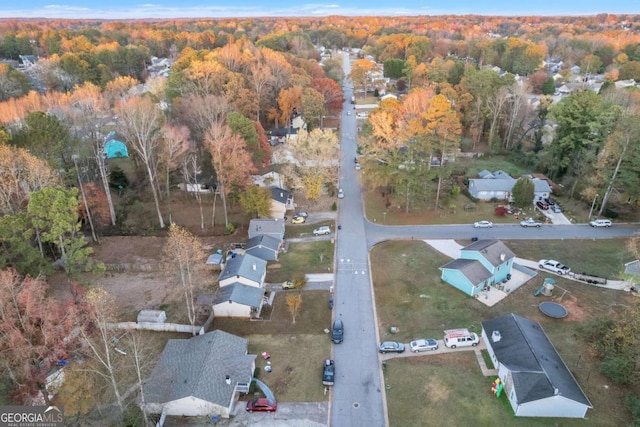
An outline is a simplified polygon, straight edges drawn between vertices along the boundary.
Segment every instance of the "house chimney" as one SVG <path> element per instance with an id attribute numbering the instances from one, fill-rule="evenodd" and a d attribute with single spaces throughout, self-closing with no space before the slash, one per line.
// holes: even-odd
<path id="1" fill-rule="evenodd" d="M 232 384 L 231 383 L 231 380 L 229 375 L 226 375 L 226 376 L 225 380 L 228 385 Z"/>
<path id="2" fill-rule="evenodd" d="M 282 192 L 280 192 L 280 196 L 281 198 L 284 197 L 284 193 Z"/>
<path id="3" fill-rule="evenodd" d="M 492 342 L 499 342 L 501 339 L 501 335 L 500 331 L 496 330 L 495 329 L 492 333 L 491 340 L 492 338 Z"/>
<path id="4" fill-rule="evenodd" d="M 253 266 L 253 270 L 256 271 L 257 267 L 257 266 L 254 262 Z"/>

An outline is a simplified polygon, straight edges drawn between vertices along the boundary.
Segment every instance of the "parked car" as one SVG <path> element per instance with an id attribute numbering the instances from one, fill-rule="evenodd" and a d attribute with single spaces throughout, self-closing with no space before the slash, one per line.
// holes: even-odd
<path id="1" fill-rule="evenodd" d="M 493 227 L 493 223 L 490 221 L 486 220 L 482 220 L 474 223 L 474 228 L 491 228 Z"/>
<path id="2" fill-rule="evenodd" d="M 476 333 L 472 332 L 465 328 L 460 329 L 452 329 L 444 331 L 444 337 L 443 341 L 446 347 L 454 349 L 458 347 L 471 346 L 475 347 L 479 344 L 480 340 L 479 336 Z"/>
<path id="3" fill-rule="evenodd" d="M 258 399 L 251 400 L 247 402 L 246 410 L 249 412 L 275 412 L 277 409 L 277 403 L 274 399 L 271 403 L 268 398 L 256 398 Z"/>
<path id="4" fill-rule="evenodd" d="M 338 319 L 334 320 L 332 327 L 331 336 L 331 338 L 333 343 L 338 344 L 342 342 L 344 338 L 344 325 L 342 320 Z"/>
<path id="5" fill-rule="evenodd" d="M 304 211 L 299 211 L 293 216 L 302 217 L 306 219 L 308 216 L 308 212 Z"/>
<path id="6" fill-rule="evenodd" d="M 295 289 L 294 283 L 290 280 L 288 280 L 282 283 L 282 288 L 286 290 L 287 289 Z"/>
<path id="7" fill-rule="evenodd" d="M 555 200 L 550 197 L 543 200 L 550 206 L 552 206 L 556 205 L 556 204 Z"/>
<path id="8" fill-rule="evenodd" d="M 612 224 L 611 220 L 607 219 L 598 219 L 594 220 L 589 223 L 591 227 L 611 227 Z"/>
<path id="9" fill-rule="evenodd" d="M 531 218 L 529 218 L 520 222 L 520 226 L 525 227 L 541 227 L 542 223 L 538 222 Z"/>
<path id="10" fill-rule="evenodd" d="M 351 115 L 351 111 L 347 111 L 347 115 L 351 116 L 349 115 Z"/>
<path id="11" fill-rule="evenodd" d="M 322 383 L 326 386 L 330 386 L 334 385 L 335 375 L 335 364 L 334 360 L 326 359 L 324 365 L 323 370 Z"/>
<path id="12" fill-rule="evenodd" d="M 355 169 L 356 171 L 360 171 L 361 170 L 361 166 L 360 163 L 356 163 L 355 165 Z"/>
<path id="13" fill-rule="evenodd" d="M 379 346 L 379 352 L 384 354 L 389 352 L 402 353 L 406 350 L 404 344 L 392 341 L 388 341 L 386 342 L 382 342 Z"/>
<path id="14" fill-rule="evenodd" d="M 438 344 L 437 340 L 433 339 L 418 339 L 410 342 L 410 349 L 412 352 L 433 351 L 438 350 Z"/>
<path id="15" fill-rule="evenodd" d="M 338 192 L 337 196 L 339 199 L 343 199 L 344 197 L 344 192 L 342 188 L 340 188 L 339 190 L 338 188 Z"/>
<path id="16" fill-rule="evenodd" d="M 548 210 L 549 208 L 549 204 L 546 202 L 541 200 L 536 202 L 536 206 L 542 210 Z"/>
<path id="17" fill-rule="evenodd" d="M 331 230 L 329 226 L 322 226 L 313 230 L 313 234 L 316 236 L 323 235 L 327 235 L 331 233 Z"/>
<path id="18" fill-rule="evenodd" d="M 294 216 L 292 219 L 292 223 L 295 224 L 302 224 L 306 222 L 306 218 L 301 216 Z"/>
<path id="19" fill-rule="evenodd" d="M 560 275 L 568 274 L 572 270 L 566 266 L 555 260 L 543 260 L 545 259 L 539 261 L 539 268 L 544 269 L 551 271 Z"/>
<path id="20" fill-rule="evenodd" d="M 562 213 L 564 210 L 560 205 L 556 204 L 554 204 L 551 209 L 552 209 L 554 213 Z"/>

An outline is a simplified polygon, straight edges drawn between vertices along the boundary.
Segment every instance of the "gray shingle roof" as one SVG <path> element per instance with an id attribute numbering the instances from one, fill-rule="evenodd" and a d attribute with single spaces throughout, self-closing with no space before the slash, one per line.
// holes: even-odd
<path id="1" fill-rule="evenodd" d="M 262 247 L 270 249 L 277 252 L 281 244 L 281 240 L 273 236 L 261 234 L 255 236 L 251 238 L 247 241 L 245 246 L 245 250 L 249 250 L 256 247 Z"/>
<path id="2" fill-rule="evenodd" d="M 549 340 L 540 324 L 516 315 L 514 313 L 482 322 L 483 329 L 489 340 L 498 361 L 512 372 L 519 403 L 534 401 L 559 394 L 566 398 L 583 404 L 592 408 L 591 403 Z M 493 342 L 491 338 L 493 331 L 499 331 L 501 338 L 498 342 Z"/>
<path id="3" fill-rule="evenodd" d="M 241 254 L 227 260 L 223 271 L 217 280 L 222 281 L 232 277 L 243 277 L 260 284 L 263 276 L 266 270 L 267 261 L 248 254 Z"/>
<path id="4" fill-rule="evenodd" d="M 631 275 L 640 276 L 640 260 L 635 260 L 625 264 L 625 269 L 624 273 L 627 274 Z"/>
<path id="5" fill-rule="evenodd" d="M 495 267 L 500 265 L 510 259 L 515 257 L 515 255 L 505 244 L 498 240 L 479 240 L 467 246 L 462 249 L 463 255 L 465 251 L 475 251 L 480 252 L 485 259 Z"/>
<path id="6" fill-rule="evenodd" d="M 285 224 L 283 219 L 252 219 L 250 222 L 248 232 L 249 238 L 252 238 L 257 235 L 262 234 L 274 235 L 280 238 L 284 238 L 285 228 Z"/>
<path id="7" fill-rule="evenodd" d="M 234 386 L 238 383 L 250 383 L 253 374 L 252 368 L 256 355 L 247 355 L 247 340 L 220 330 L 211 332 L 188 339 L 172 339 L 168 341 L 162 354 L 151 375 L 144 385 L 146 401 L 150 403 L 164 403 L 191 396 L 226 407 L 230 405 L 233 398 Z M 232 381 L 231 385 L 226 384 L 227 374 Z"/>
<path id="8" fill-rule="evenodd" d="M 441 269 L 459 270 L 472 284 L 477 285 L 492 277 L 491 273 L 484 267 L 480 261 L 465 259 L 456 259 L 442 266 Z"/>
<path id="9" fill-rule="evenodd" d="M 276 188 L 272 188 L 272 193 L 271 198 L 281 203 L 286 204 L 290 196 L 290 192 L 284 189 L 275 187 Z"/>
<path id="10" fill-rule="evenodd" d="M 515 183 L 515 180 L 512 181 L 504 179 L 469 179 L 469 188 L 473 187 L 478 191 L 511 191 Z"/>
<path id="11" fill-rule="evenodd" d="M 216 294 L 213 301 L 213 305 L 231 301 L 240 304 L 253 307 L 259 307 L 264 294 L 264 289 L 246 285 L 239 283 L 233 283 L 228 285 L 221 287 Z"/>
<path id="12" fill-rule="evenodd" d="M 532 179 L 531 181 L 533 182 L 534 186 L 534 191 L 535 193 L 539 193 L 544 192 L 551 193 L 551 188 L 549 184 L 546 180 L 540 179 Z"/>

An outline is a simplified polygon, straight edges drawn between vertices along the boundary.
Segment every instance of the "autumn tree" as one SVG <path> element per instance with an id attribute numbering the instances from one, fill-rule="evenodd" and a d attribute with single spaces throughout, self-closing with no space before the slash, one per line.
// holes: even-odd
<path id="1" fill-rule="evenodd" d="M 167 241 L 163 249 L 166 267 L 167 272 L 173 276 L 178 278 L 185 300 L 185 305 L 188 319 L 191 325 L 195 327 L 196 315 L 195 298 L 195 293 L 205 265 L 205 254 L 202 248 L 201 242 L 187 230 L 178 226 L 175 224 L 171 224 Z M 193 335 L 197 334 L 194 328 Z"/>
<path id="2" fill-rule="evenodd" d="M 255 186 L 250 186 L 240 194 L 240 203 L 244 212 L 257 218 L 263 217 L 267 217 L 270 215 L 271 205 L 271 191 L 267 188 Z"/>
<path id="3" fill-rule="evenodd" d="M 45 378 L 58 361 L 68 359 L 78 345 L 77 335 L 72 332 L 78 320 L 78 307 L 74 301 L 63 303 L 47 295 L 48 285 L 42 280 L 21 276 L 13 269 L 0 270 L 0 352 L 1 356 L 0 370 L 11 380 L 15 402 L 28 403 L 35 397 L 38 391 L 43 391 L 46 400 L 48 393 L 42 389 Z"/>
<path id="4" fill-rule="evenodd" d="M 154 201 L 160 227 L 164 228 L 165 224 L 160 207 L 157 180 L 159 156 L 160 132 L 163 122 L 162 113 L 149 97 L 136 97 L 118 105 L 116 110 L 119 116 L 121 126 L 120 130 L 129 142 L 133 150 L 144 167 L 148 178 Z"/>
<path id="5" fill-rule="evenodd" d="M 205 136 L 205 145 L 212 157 L 212 162 L 216 172 L 218 183 L 218 189 L 222 195 L 225 220 L 225 227 L 229 226 L 226 201 L 229 191 L 233 188 L 239 189 L 244 187 L 249 181 L 251 173 L 254 171 L 251 161 L 250 153 L 246 150 L 246 144 L 240 135 L 234 135 L 232 131 L 227 125 L 219 124 L 214 124 L 209 130 Z"/>
<path id="6" fill-rule="evenodd" d="M 46 187 L 54 186 L 59 183 L 59 179 L 47 162 L 30 154 L 27 150 L 0 144 L 0 214 L 15 214 L 25 209 L 31 192 L 36 192 Z"/>
<path id="7" fill-rule="evenodd" d="M 298 315 L 302 305 L 302 296 L 300 292 L 296 292 L 294 293 L 288 293 L 286 297 L 286 304 L 289 311 L 292 316 L 292 323 L 295 324 L 297 315 Z"/>
<path id="8" fill-rule="evenodd" d="M 297 181 L 297 185 L 306 191 L 306 197 L 311 200 L 315 200 L 319 198 L 322 192 L 322 186 L 327 183 L 336 183 L 338 178 L 339 143 L 336 136 L 331 130 L 324 130 L 316 129 L 309 133 L 305 132 L 300 132 L 297 138 L 290 141 L 289 147 L 295 161 L 293 168 L 293 175 Z"/>
<path id="9" fill-rule="evenodd" d="M 301 99 L 303 112 L 303 117 L 308 126 L 311 128 L 317 127 L 320 123 L 321 117 L 325 115 L 326 111 L 324 105 L 324 97 L 316 90 L 312 88 L 304 88 Z"/>
<path id="10" fill-rule="evenodd" d="M 325 109 L 328 110 L 341 111 L 344 97 L 342 90 L 336 81 L 328 78 L 316 78 L 311 81 L 310 87 L 316 90 L 323 96 Z"/>
<path id="11" fill-rule="evenodd" d="M 363 92 L 363 96 L 366 96 L 367 90 L 370 84 L 370 72 L 375 69 L 376 63 L 367 59 L 359 59 L 354 61 L 352 65 L 351 71 L 348 76 L 353 84 L 355 89 L 361 89 Z"/>

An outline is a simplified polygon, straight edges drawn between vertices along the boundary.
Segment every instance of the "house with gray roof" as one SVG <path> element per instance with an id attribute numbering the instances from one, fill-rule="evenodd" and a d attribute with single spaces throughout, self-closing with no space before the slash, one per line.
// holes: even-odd
<path id="1" fill-rule="evenodd" d="M 251 219 L 250 222 L 248 232 L 248 238 L 250 239 L 258 235 L 269 235 L 276 238 L 280 240 L 284 239 L 285 231 L 285 224 L 284 219 Z"/>
<path id="2" fill-rule="evenodd" d="M 514 411 L 515 416 L 544 417 L 583 418 L 592 405 L 572 374 L 550 341 L 540 324 L 511 313 L 507 315 L 482 322 L 482 336 L 492 361 L 504 386 L 504 391 Z"/>
<path id="3" fill-rule="evenodd" d="M 231 317 L 254 318 L 259 316 L 264 299 L 264 289 L 246 285 L 238 282 L 234 282 L 223 287 L 220 287 L 214 297 L 212 305 L 215 317 Z"/>
<path id="4" fill-rule="evenodd" d="M 515 255 L 505 244 L 498 240 L 479 240 L 461 249 L 460 257 L 440 267 L 442 280 L 471 296 L 475 296 L 487 288 L 500 283 L 510 278 Z"/>
<path id="5" fill-rule="evenodd" d="M 245 253 L 252 255 L 267 261 L 273 261 L 278 259 L 278 254 L 282 246 L 283 241 L 272 236 L 263 234 L 255 236 L 247 241 L 245 247 Z"/>
<path id="6" fill-rule="evenodd" d="M 507 200 L 511 198 L 512 194 L 512 190 L 517 180 L 504 171 L 500 170 L 493 172 L 493 173 L 483 169 L 478 175 L 480 178 L 468 180 L 468 189 L 471 196 L 479 200 Z M 550 197 L 552 190 L 547 180 L 543 179 L 539 179 L 532 176 L 526 176 L 531 180 L 534 185 L 534 201 Z"/>
<path id="7" fill-rule="evenodd" d="M 247 393 L 254 374 L 256 356 L 248 354 L 247 348 L 248 340 L 220 330 L 217 330 L 187 339 L 172 339 L 168 341 L 151 375 L 143 385 L 145 399 L 144 410 L 151 414 L 163 414 L 167 416 L 210 416 L 217 415 L 228 419 L 240 393 Z"/>
<path id="8" fill-rule="evenodd" d="M 234 255 L 228 259 L 218 279 L 219 285 L 221 288 L 225 286 L 236 282 L 255 287 L 262 288 L 266 274 L 266 261 L 262 259 L 249 254 Z"/>
<path id="9" fill-rule="evenodd" d="M 271 189 L 271 206 L 270 213 L 272 218 L 283 219 L 287 210 L 291 210 L 295 209 L 293 194 L 289 191 L 279 187 L 275 187 Z"/>

